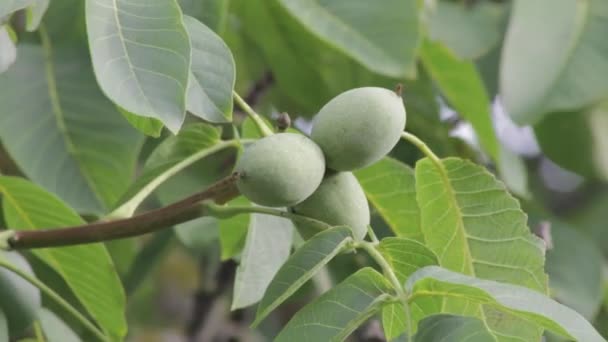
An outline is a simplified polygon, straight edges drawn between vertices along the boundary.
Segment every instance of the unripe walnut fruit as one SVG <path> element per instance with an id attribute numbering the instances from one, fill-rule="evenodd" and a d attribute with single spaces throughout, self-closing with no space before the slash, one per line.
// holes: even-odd
<path id="1" fill-rule="evenodd" d="M 406 113 L 401 96 L 393 91 L 376 87 L 366 87 L 349 90 L 337 96 L 328 102 L 320 111 L 314 119 L 311 137 L 322 149 L 326 159 L 327 167 L 339 171 L 350 171 L 367 166 L 381 159 L 396 145 L 405 126 L 406 120 Z"/>
<path id="2" fill-rule="evenodd" d="M 41 307 L 41 298 L 39 290 L 16 274 L 6 269 L 0 269 L 0 308 L 6 316 L 9 330 L 11 336 L 16 336 L 22 334 L 37 318 L 37 313 Z M 16 252 L 0 252 L 0 257 L 32 276 L 34 276 L 32 269 L 24 258 Z"/>
<path id="3" fill-rule="evenodd" d="M 366 235 L 367 227 L 370 223 L 370 215 L 368 203 L 364 192 L 356 177 L 349 172 L 328 173 L 319 187 L 312 195 L 303 202 L 292 208 L 292 212 L 296 214 L 309 217 L 329 224 L 333 226 L 345 225 L 350 227 L 355 238 L 361 240 Z M 310 238 L 315 231 L 308 227 L 303 222 L 295 222 L 296 226 L 304 239 Z"/>
<path id="4" fill-rule="evenodd" d="M 261 139 L 246 147 L 244 152 L 237 162 L 235 170 L 240 176 L 237 182 L 237 186 L 240 192 L 251 201 L 260 205 L 272 207 L 282 207 L 291 206 L 301 202 L 312 194 L 322 181 L 325 170 L 325 160 L 321 149 L 311 140 L 303 135 L 292 133 L 279 133 Z"/>

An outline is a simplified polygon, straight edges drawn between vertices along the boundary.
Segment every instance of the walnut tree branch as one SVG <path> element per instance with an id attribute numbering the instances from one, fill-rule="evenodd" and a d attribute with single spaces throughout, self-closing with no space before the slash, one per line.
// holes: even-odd
<path id="1" fill-rule="evenodd" d="M 131 237 L 145 234 L 169 227 L 173 225 L 189 221 L 207 214 L 208 210 L 207 205 L 213 202 L 224 203 L 239 195 L 236 185 L 238 174 L 234 174 L 215 183 L 205 190 L 165 207 L 146 212 L 139 215 L 124 219 L 109 221 L 102 221 L 65 228 L 28 230 L 6 231 L 11 233 L 8 237 L 8 247 L 12 249 L 26 249 L 64 246 L 91 243 Z"/>

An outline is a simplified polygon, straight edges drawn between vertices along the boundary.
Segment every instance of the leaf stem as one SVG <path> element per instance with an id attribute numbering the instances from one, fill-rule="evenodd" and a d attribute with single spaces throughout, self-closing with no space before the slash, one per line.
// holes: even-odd
<path id="1" fill-rule="evenodd" d="M 193 154 L 177 163 L 166 170 L 161 174 L 153 179 L 128 200 L 123 203 L 104 218 L 107 220 L 118 219 L 131 217 L 139 206 L 157 187 L 168 179 L 192 164 L 211 155 L 228 148 L 232 147 L 236 148 L 242 143 L 250 141 L 248 140 L 244 140 L 235 139 L 233 140 L 221 141 L 209 148 L 205 149 Z"/>
<path id="2" fill-rule="evenodd" d="M 226 206 L 210 203 L 205 205 L 209 216 L 213 216 L 219 218 L 228 218 L 236 215 L 243 214 L 257 213 L 286 218 L 292 220 L 297 221 L 311 225 L 312 227 L 321 231 L 331 227 L 329 224 L 315 219 L 300 215 L 294 214 L 284 210 L 273 208 L 254 206 Z"/>
<path id="3" fill-rule="evenodd" d="M 48 297 L 54 301 L 68 312 L 101 341 L 109 341 L 109 339 L 92 323 L 87 319 L 77 310 L 49 287 L 39 280 L 4 260 L 0 259 L 0 266 L 14 273 L 36 287 Z"/>
<path id="4" fill-rule="evenodd" d="M 359 247 L 365 250 L 376 263 L 380 266 L 384 273 L 392 284 L 402 305 L 403 305 L 406 317 L 408 341 L 412 341 L 412 327 L 410 307 L 409 306 L 407 293 L 398 279 L 391 266 L 381 253 L 378 251 L 377 246 L 372 243 L 364 241 L 354 243 L 355 247 Z"/>
<path id="5" fill-rule="evenodd" d="M 248 105 L 246 101 L 241 98 L 236 91 L 233 91 L 233 95 L 236 102 L 241 108 L 253 121 L 261 135 L 265 137 L 274 134 L 272 130 L 268 127 L 259 114 L 258 114 Z"/>
<path id="6" fill-rule="evenodd" d="M 367 225 L 368 235 L 372 241 L 372 242 L 374 245 L 378 245 L 380 242 L 375 233 L 371 225 Z"/>
<path id="7" fill-rule="evenodd" d="M 215 183 L 205 190 L 170 205 L 134 216 L 129 218 L 110 221 L 102 221 L 70 227 L 63 228 L 30 230 L 17 230 L 7 231 L 0 236 L 0 246 L 2 246 L 2 238 L 8 242 L 9 249 L 27 249 L 64 246 L 99 242 L 142 235 L 170 227 L 174 225 L 192 220 L 208 214 L 208 210 L 205 204 L 209 202 L 224 203 L 239 195 L 236 185 L 239 175 L 235 173 Z"/>

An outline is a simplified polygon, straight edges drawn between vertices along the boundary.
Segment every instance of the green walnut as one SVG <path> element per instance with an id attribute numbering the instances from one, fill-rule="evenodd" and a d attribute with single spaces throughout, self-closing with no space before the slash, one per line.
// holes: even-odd
<path id="1" fill-rule="evenodd" d="M 367 231 L 367 227 L 370 223 L 370 215 L 368 203 L 364 192 L 355 176 L 349 172 L 328 173 L 319 187 L 312 195 L 303 202 L 290 209 L 293 213 L 319 220 L 334 226 L 343 225 L 350 226 L 356 239 L 363 239 Z M 310 238 L 316 231 L 300 222 L 294 223 L 304 239 Z"/>
<path id="2" fill-rule="evenodd" d="M 349 90 L 330 100 L 320 111 L 314 119 L 311 137 L 323 150 L 326 160 L 327 167 L 339 171 L 350 171 L 367 166 L 379 160 L 391 151 L 399 140 L 406 123 L 406 113 L 401 96 L 393 91 L 376 87 L 366 87 Z"/>
<path id="3" fill-rule="evenodd" d="M 41 297 L 38 289 L 17 275 L 6 269 L 2 268 L 0 271 L 0 309 L 6 316 L 10 334 L 12 337 L 20 334 L 27 329 L 36 318 L 37 314 L 41 307 Z M 33 276 L 33 271 L 25 259 L 17 253 L 13 252 L 1 252 L 0 257 L 20 269 Z"/>
<path id="4" fill-rule="evenodd" d="M 281 207 L 292 206 L 301 202 L 312 194 L 322 181 L 325 170 L 325 160 L 321 149 L 311 140 L 303 135 L 292 133 L 279 133 L 261 139 L 247 147 L 237 163 L 235 170 L 240 175 L 237 185 L 240 192 L 251 201 L 260 205 L 272 207 Z"/>

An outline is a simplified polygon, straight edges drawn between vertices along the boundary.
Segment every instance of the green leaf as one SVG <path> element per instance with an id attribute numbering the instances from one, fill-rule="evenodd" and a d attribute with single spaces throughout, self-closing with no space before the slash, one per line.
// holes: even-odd
<path id="1" fill-rule="evenodd" d="M 236 256 L 243 250 L 248 233 L 248 229 L 251 219 L 251 215 L 237 215 L 227 219 L 223 219 L 219 221 L 219 237 L 221 248 L 221 259 L 226 260 Z M 226 204 L 229 206 L 235 206 L 252 205 L 244 196 L 240 196 Z"/>
<path id="2" fill-rule="evenodd" d="M 321 39 L 335 46 L 346 54 L 373 71 L 387 76 L 398 77 L 407 76 L 412 78 L 416 75 L 415 62 L 415 57 L 420 37 L 419 9 L 418 0 L 383 0 L 382 7 L 364 0 L 320 1 L 316 0 L 281 0 L 280 3 L 288 10 L 290 14 Z"/>
<path id="3" fill-rule="evenodd" d="M 386 301 L 392 288 L 386 279 L 376 271 L 370 268 L 363 268 L 297 312 L 276 338 L 275 342 L 290 341 L 343 341 L 361 324 L 377 312 L 382 304 Z"/>
<path id="4" fill-rule="evenodd" d="M 139 131 L 146 135 L 151 137 L 156 138 L 160 137 L 162 130 L 164 126 L 162 122 L 156 119 L 148 117 L 143 117 L 129 112 L 121 107 L 117 106 L 118 110 L 131 125 Z"/>
<path id="5" fill-rule="evenodd" d="M 4 72 L 15 62 L 17 55 L 17 51 L 14 43 L 9 34 L 8 29 L 11 29 L 5 25 L 0 27 L 0 73 Z"/>
<path id="6" fill-rule="evenodd" d="M 191 40 L 192 52 L 192 63 L 187 94 L 187 110 L 193 114 L 207 121 L 221 123 L 232 121 L 233 98 L 232 93 L 235 82 L 235 63 L 230 50 L 219 36 L 199 21 L 186 15 L 184 21 Z"/>
<path id="7" fill-rule="evenodd" d="M 42 308 L 40 312 L 39 311 L 40 323 L 43 331 L 47 342 L 80 342 L 81 340 L 75 332 L 64 322 L 52 312 L 46 308 Z"/>
<path id="8" fill-rule="evenodd" d="M 603 256 L 595 243 L 578 231 L 563 223 L 554 220 L 550 221 L 553 246 L 547 253 L 546 269 L 549 276 L 549 282 L 552 297 L 556 298 L 559 302 L 572 308 L 588 319 L 594 318 L 600 308 L 604 293 L 603 284 L 604 284 L 603 273 L 604 261 Z"/>
<path id="9" fill-rule="evenodd" d="M 470 4 L 442 1 L 438 1 L 435 10 L 430 16 L 428 36 L 431 40 L 443 43 L 460 58 L 469 60 L 477 58 L 489 52 L 499 41 L 502 35 L 502 22 L 505 12 L 505 5 L 491 2 L 482 2 Z"/>
<path id="10" fill-rule="evenodd" d="M 451 105 L 462 117 L 470 122 L 479 138 L 482 146 L 495 161 L 499 161 L 499 144 L 495 134 L 490 112 L 490 100 L 483 82 L 473 63 L 459 60 L 453 53 L 440 43 L 435 43 L 425 40 L 422 45 L 421 52 L 422 63 Z"/>
<path id="11" fill-rule="evenodd" d="M 563 336 L 585 342 L 606 341 L 595 330 L 592 325 L 576 312 L 537 292 L 524 287 L 475 278 L 458 273 L 436 266 L 430 266 L 418 271 L 409 278 L 405 286 L 409 294 L 408 302 L 414 302 L 419 299 L 430 298 L 438 298 L 442 300 L 453 298 L 490 307 L 500 312 L 516 316 Z M 512 340 L 510 336 L 500 336 L 496 331 L 490 331 L 499 341 Z"/>
<path id="12" fill-rule="evenodd" d="M 423 244 L 415 240 L 397 237 L 386 237 L 380 243 L 378 248 L 395 273 L 400 282 L 404 283 L 410 275 L 422 267 L 439 264 L 436 255 Z"/>
<path id="13" fill-rule="evenodd" d="M 502 53 L 500 81 L 500 91 L 505 107 L 516 123 L 523 124 L 535 124 L 547 113 L 581 108 L 605 97 L 608 90 L 608 78 L 598 76 L 608 73 L 608 50 L 601 44 L 608 29 L 608 22 L 604 19 L 608 14 L 608 9 L 603 0 L 574 1 L 570 0 L 542 0 L 538 1 L 516 0 L 514 5 Z M 551 16 L 546 15 L 548 7 L 551 12 Z"/>
<path id="14" fill-rule="evenodd" d="M 543 152 L 553 161 L 564 168 L 589 178 L 608 180 L 608 140 L 605 133 L 608 128 L 608 101 L 604 101 L 594 106 L 580 111 L 551 113 L 535 126 L 535 133 Z"/>
<path id="15" fill-rule="evenodd" d="M 143 200 L 147 197 L 159 186 L 168 179 L 198 161 L 216 152 L 229 147 L 236 147 L 236 142 L 220 142 L 220 132 L 216 127 L 201 123 L 186 126 L 177 136 L 171 136 L 161 143 L 149 156 L 139 177 L 121 197 L 119 201 L 120 205 L 109 215 L 115 217 L 128 217 L 132 215 Z"/>
<path id="16" fill-rule="evenodd" d="M 447 341 L 470 342 L 481 342 L 496 341 L 496 339 L 488 330 L 483 321 L 474 318 L 450 315 L 436 315 L 427 318 L 421 321 L 418 327 L 418 331 L 414 338 L 414 342 L 443 342 Z"/>
<path id="17" fill-rule="evenodd" d="M 26 9 L 26 30 L 30 32 L 37 30 L 47 9 L 48 9 L 51 0 L 34 0 L 32 4 Z"/>
<path id="18" fill-rule="evenodd" d="M 290 220 L 283 218 L 260 214 L 251 214 L 246 240 L 240 263 L 237 269 L 232 302 L 232 310 L 246 307 L 254 304 L 261 300 L 268 286 L 273 278 L 289 256 L 291 249 L 294 227 Z"/>
<path id="19" fill-rule="evenodd" d="M 327 230 L 315 236 L 303 244 L 282 266 L 272 280 L 259 304 L 255 320 L 253 326 L 257 325 L 271 312 L 294 293 L 309 280 L 324 266 L 339 253 L 344 250 L 348 243 L 353 241 L 350 228 L 346 227 L 335 227 Z"/>
<path id="20" fill-rule="evenodd" d="M 363 188 L 369 201 L 376 209 L 378 213 L 391 229 L 397 236 L 411 238 L 422 242 L 424 239 L 420 225 L 420 213 L 416 202 L 414 172 L 410 167 L 397 160 L 387 157 L 372 165 L 362 169 L 355 171 L 355 175 Z"/>
<path id="21" fill-rule="evenodd" d="M 440 161 L 440 169 L 428 159 L 420 160 L 416 166 L 416 184 L 417 198 L 421 211 L 421 221 L 427 246 L 438 256 L 439 264 L 445 268 L 484 279 L 489 279 L 528 287 L 537 291 L 546 292 L 547 280 L 543 270 L 544 262 L 544 243 L 530 232 L 527 226 L 527 218 L 520 208 L 519 203 L 506 191 L 505 187 L 483 168 L 467 161 L 455 158 L 448 158 Z M 488 318 L 484 319 L 493 330 L 503 333 L 517 325 L 524 326 L 525 322 L 513 321 L 514 317 L 505 317 L 499 321 Z M 470 306 L 453 299 L 446 305 L 456 314 L 479 311 L 475 306 Z M 517 335 L 526 340 L 534 340 L 540 332 L 521 328 L 517 333 L 533 335 Z M 485 316 L 491 317 L 492 313 L 484 309 Z"/>
<path id="22" fill-rule="evenodd" d="M 380 252 L 392 268 L 400 282 L 404 283 L 411 274 L 423 267 L 431 265 L 438 265 L 437 256 L 423 244 L 415 240 L 396 237 L 387 237 L 382 240 L 378 247 Z M 388 340 L 394 339 L 406 331 L 407 326 L 404 309 L 402 303 L 392 303 L 384 306 L 382 310 L 382 321 L 385 334 Z"/>
<path id="23" fill-rule="evenodd" d="M 185 118 L 186 97 L 191 59 L 190 41 L 182 20 L 182 15 L 176 0 L 144 0 L 136 1 L 114 0 L 86 0 L 86 23 L 90 50 L 96 77 L 103 91 L 113 102 L 134 114 L 160 120 L 174 133 L 178 132 Z"/>
<path id="24" fill-rule="evenodd" d="M 47 39 L 43 47 L 24 44 L 20 45 L 18 59 L 14 66 L 0 77 L 0 139 L 9 143 L 4 146 L 28 178 L 57 195 L 80 212 L 99 214 L 115 203 L 130 182 L 141 143 L 143 138 L 126 123 L 114 107 L 99 91 L 90 68 L 85 51 L 66 48 L 53 50 Z"/>
<path id="25" fill-rule="evenodd" d="M 126 302 L 125 295 L 118 276 L 111 259 L 104 245 L 100 243 L 48 249 L 33 249 L 32 252 L 61 275 L 75 295 L 100 326 L 115 339 L 120 339 L 126 335 L 127 329 L 125 314 Z M 3 201 L 4 218 L 9 228 L 17 230 L 32 229 L 49 229 L 83 224 L 84 222 L 80 216 L 56 197 L 24 179 L 1 176 L 0 181 L 0 191 Z"/>
<path id="26" fill-rule="evenodd" d="M 390 303 L 386 304 L 382 307 L 382 312 L 381 316 L 383 329 L 387 341 L 391 341 L 395 340 L 404 335 L 407 330 L 407 324 L 406 319 L 407 315 L 404 308 L 403 304 L 399 302 L 394 303 Z"/>

